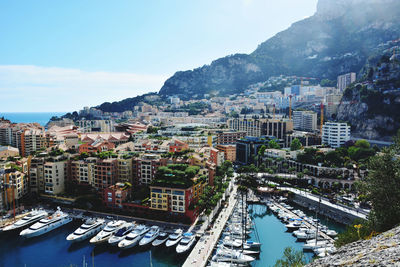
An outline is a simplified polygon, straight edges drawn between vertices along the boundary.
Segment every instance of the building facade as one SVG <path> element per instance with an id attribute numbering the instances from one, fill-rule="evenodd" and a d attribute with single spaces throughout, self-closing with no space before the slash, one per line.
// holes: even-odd
<path id="1" fill-rule="evenodd" d="M 323 125 L 322 134 L 322 144 L 328 145 L 332 147 L 332 148 L 336 148 L 346 144 L 344 143 L 350 140 L 350 126 L 345 123 L 327 122 Z"/>
<path id="2" fill-rule="evenodd" d="M 343 92 L 346 88 L 347 87 L 352 83 L 356 81 L 356 73 L 352 72 L 350 73 L 344 74 L 337 77 L 337 87 L 339 91 Z"/>
<path id="3" fill-rule="evenodd" d="M 284 139 L 285 135 L 293 131 L 293 121 L 284 119 L 256 119 L 237 118 L 228 120 L 228 128 L 238 131 L 242 131 L 246 133 L 246 136 L 260 137 L 263 136 L 273 136 L 279 139 Z"/>
<path id="4" fill-rule="evenodd" d="M 317 115 L 315 112 L 309 111 L 293 111 L 293 126 L 295 130 L 314 131 L 318 130 L 317 129 Z"/>

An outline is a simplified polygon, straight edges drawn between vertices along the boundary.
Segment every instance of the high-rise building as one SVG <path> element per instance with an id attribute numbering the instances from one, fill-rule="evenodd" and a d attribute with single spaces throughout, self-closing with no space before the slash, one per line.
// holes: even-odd
<path id="1" fill-rule="evenodd" d="M 228 120 L 228 128 L 238 131 L 242 131 L 246 132 L 246 136 L 260 137 L 261 136 L 273 136 L 279 139 L 284 139 L 285 135 L 293 131 L 293 121 L 286 119 L 254 119 L 238 118 Z"/>
<path id="2" fill-rule="evenodd" d="M 337 110 L 341 100 L 342 96 L 342 94 L 330 94 L 325 96 L 325 114 L 328 118 L 332 117 L 332 115 L 337 113 Z"/>
<path id="3" fill-rule="evenodd" d="M 219 131 L 221 132 L 217 132 L 216 137 L 217 135 L 217 144 L 220 145 L 236 144 L 236 142 L 237 140 L 246 136 L 246 132 L 242 131 L 243 132 L 227 132 Z"/>
<path id="4" fill-rule="evenodd" d="M 294 129 L 298 130 L 311 131 L 315 131 L 317 128 L 317 115 L 315 112 L 309 111 L 293 111 L 293 123 Z"/>
<path id="5" fill-rule="evenodd" d="M 350 73 L 344 74 L 337 77 L 337 87 L 341 92 L 345 90 L 350 84 L 356 81 L 356 73 L 352 72 Z"/>
<path id="6" fill-rule="evenodd" d="M 345 123 L 330 122 L 326 122 L 323 126 L 322 133 L 322 144 L 325 144 L 331 146 L 332 148 L 336 148 L 346 144 L 344 143 L 350 140 L 350 126 Z"/>

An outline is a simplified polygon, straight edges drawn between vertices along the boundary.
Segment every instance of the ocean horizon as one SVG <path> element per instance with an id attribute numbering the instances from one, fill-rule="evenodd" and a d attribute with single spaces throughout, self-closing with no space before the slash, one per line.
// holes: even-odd
<path id="1" fill-rule="evenodd" d="M 43 126 L 45 126 L 49 121 L 51 117 L 56 116 L 61 116 L 67 113 L 68 112 L 0 112 L 0 118 L 3 117 L 6 119 L 10 120 L 11 122 L 18 123 L 31 123 L 36 122 Z"/>

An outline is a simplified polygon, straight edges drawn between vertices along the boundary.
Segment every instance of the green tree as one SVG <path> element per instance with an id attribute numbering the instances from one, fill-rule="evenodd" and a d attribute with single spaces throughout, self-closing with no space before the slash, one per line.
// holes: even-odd
<path id="1" fill-rule="evenodd" d="M 280 149 L 280 147 L 278 143 L 274 140 L 270 140 L 268 143 L 268 148 L 273 149 Z"/>
<path id="2" fill-rule="evenodd" d="M 301 149 L 302 145 L 298 138 L 295 138 L 292 142 L 290 146 L 291 151 L 295 151 Z"/>
<path id="3" fill-rule="evenodd" d="M 372 202 L 372 210 L 370 216 L 373 223 L 376 227 L 378 231 L 385 231 L 400 223 L 400 160 L 392 150 L 387 150 L 380 155 L 372 157 L 369 162 L 369 174 L 362 183 L 364 191 L 367 194 L 367 198 Z"/>
<path id="4" fill-rule="evenodd" d="M 277 267 L 300 267 L 305 265 L 306 264 L 306 260 L 303 252 L 301 251 L 296 251 L 291 247 L 286 247 L 284 251 L 283 256 L 281 259 L 277 260 L 274 266 Z"/>

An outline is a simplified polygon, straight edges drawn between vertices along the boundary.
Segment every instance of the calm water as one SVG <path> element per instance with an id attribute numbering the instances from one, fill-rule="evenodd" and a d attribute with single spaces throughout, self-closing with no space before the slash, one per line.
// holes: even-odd
<path id="1" fill-rule="evenodd" d="M 44 126 L 45 126 L 52 116 L 61 116 L 65 114 L 67 112 L 15 112 L 17 113 L 0 112 L 0 117 L 4 117 L 4 118 L 16 123 L 27 123 L 36 122 Z"/>
<path id="2" fill-rule="evenodd" d="M 151 258 L 153 267 L 182 266 L 185 257 L 179 256 L 174 252 L 174 249 L 168 250 L 164 247 L 160 248 L 149 248 L 144 249 L 140 248 L 135 248 L 126 251 L 122 251 L 117 248 L 108 246 L 107 244 L 96 246 L 90 245 L 88 240 L 79 243 L 71 244 L 65 240 L 68 234 L 74 231 L 81 224 L 78 222 L 74 222 L 41 236 L 29 239 L 23 239 L 18 236 L 18 233 L 12 233 L 0 234 L 0 267 L 19 266 L 24 266 L 31 267 L 38 266 L 42 267 L 47 266 L 76 266 L 81 267 L 83 264 L 83 256 L 86 260 L 87 266 L 92 266 L 92 254 L 94 250 L 94 262 L 96 267 L 107 266 L 111 266 L 115 267 L 120 266 L 150 266 L 150 260 Z"/>
<path id="3" fill-rule="evenodd" d="M 260 258 L 252 263 L 252 266 L 273 266 L 278 259 L 282 258 L 285 247 L 291 247 L 296 250 L 302 250 L 304 242 L 296 242 L 296 238 L 291 234 L 293 233 L 286 232 L 286 227 L 273 213 L 269 211 L 267 207 L 263 205 L 249 205 L 249 210 L 252 218 L 255 223 L 260 242 L 262 243 Z M 321 222 L 329 227 L 338 231 L 342 231 L 345 227 L 332 221 L 327 221 L 321 218 Z M 314 254 L 311 252 L 306 252 L 305 255 L 309 262 Z M 250 235 L 252 240 L 257 240 L 255 230 Z"/>

